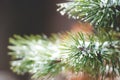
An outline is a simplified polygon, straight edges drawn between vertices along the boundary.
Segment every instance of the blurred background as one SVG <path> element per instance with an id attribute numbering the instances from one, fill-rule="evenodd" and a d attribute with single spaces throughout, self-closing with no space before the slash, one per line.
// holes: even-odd
<path id="1" fill-rule="evenodd" d="M 28 35 L 33 34 L 39 34 L 43 33 L 48 35 L 52 33 L 55 33 L 70 29 L 70 27 L 73 23 L 74 25 L 74 21 L 70 19 L 69 20 L 67 16 L 62 16 L 56 11 L 57 7 L 56 4 L 59 3 L 66 1 L 64 0 L 0 0 L 0 80 L 28 80 L 28 78 L 29 78 L 27 74 L 22 76 L 18 75 L 17 75 L 10 70 L 10 56 L 8 56 L 8 52 L 9 50 L 7 49 L 9 37 L 12 37 L 14 33 L 15 34 L 23 35 L 26 34 Z"/>

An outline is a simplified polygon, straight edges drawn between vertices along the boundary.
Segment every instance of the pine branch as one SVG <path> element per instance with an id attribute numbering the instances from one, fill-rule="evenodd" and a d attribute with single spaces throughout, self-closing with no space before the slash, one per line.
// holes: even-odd
<path id="1" fill-rule="evenodd" d="M 33 35 L 31 36 L 26 36 L 22 37 L 17 35 L 14 36 L 14 38 L 10 38 L 10 43 L 13 44 L 9 46 L 9 49 L 12 51 L 8 53 L 13 57 L 13 61 L 11 63 L 11 69 L 19 74 L 23 74 L 29 72 L 27 73 L 33 74 L 33 78 L 39 78 L 39 77 L 43 78 L 46 76 L 51 76 L 50 78 L 58 74 L 63 71 L 71 69 L 75 72 L 79 72 L 80 71 L 88 73 L 95 77 L 96 76 L 100 74 L 106 74 L 109 72 L 108 68 L 105 68 L 108 66 L 114 70 L 110 73 L 114 74 L 114 76 L 116 76 L 120 74 L 120 64 L 119 66 L 120 60 L 119 61 L 120 53 L 120 40 L 111 36 L 115 36 L 112 34 L 106 35 L 109 33 L 102 32 L 103 34 L 100 32 L 99 37 L 95 35 L 86 35 L 82 33 L 75 33 L 77 34 L 69 33 L 67 34 L 67 38 L 63 40 L 60 39 L 59 35 L 48 38 L 45 36 L 36 35 L 38 36 Z M 110 39 L 109 37 L 111 37 L 111 40 Z M 108 72 L 105 71 L 107 70 Z M 102 35 L 102 39 L 101 38 Z"/>
<path id="2" fill-rule="evenodd" d="M 120 64 L 117 63 L 120 63 L 119 56 L 120 58 L 120 43 L 119 39 L 117 40 L 112 40 L 112 42 L 109 38 L 109 36 L 113 37 L 111 36 L 113 35 L 103 35 L 103 38 L 105 39 L 99 40 L 101 39 L 97 37 L 99 36 L 86 36 L 80 33 L 76 34 L 78 35 L 72 34 L 71 38 L 67 40 L 63 43 L 63 47 L 62 48 L 64 52 L 62 53 L 65 53 L 66 57 L 64 58 L 66 63 L 73 68 L 73 70 L 76 74 L 76 72 L 79 73 L 79 71 L 86 72 L 84 73 L 89 73 L 90 75 L 95 77 L 99 75 L 104 75 L 101 77 L 105 77 L 105 74 L 106 76 L 109 72 L 112 74 L 114 74 L 114 77 L 120 75 Z M 110 67 L 113 70 L 111 71 L 110 71 Z M 108 69 L 107 67 L 109 67 L 109 71 Z"/>
<path id="3" fill-rule="evenodd" d="M 104 28 L 108 28 L 109 30 L 114 29 L 116 31 L 120 31 L 120 23 L 119 25 L 120 21 L 119 19 L 120 15 L 120 11 L 118 7 L 120 7 L 120 0 L 74 0 L 76 1 L 67 2 L 59 4 L 58 3 L 58 7 L 59 5 L 58 12 L 59 10 L 62 15 L 66 14 L 70 17 L 74 18 L 75 19 L 81 19 L 79 20 L 85 22 L 89 22 L 96 28 L 94 29 L 98 29 L 100 27 Z"/>
<path id="4" fill-rule="evenodd" d="M 18 35 L 14 35 L 14 37 L 12 38 L 10 38 L 10 43 L 13 44 L 8 46 L 8 48 L 12 51 L 8 53 L 10 54 L 8 55 L 11 55 L 13 59 L 13 61 L 11 63 L 12 67 L 11 68 L 13 71 L 18 73 L 19 74 L 23 74 L 29 72 L 34 75 L 36 79 L 39 75 L 39 77 L 44 75 L 44 76 L 52 73 L 52 74 L 61 71 L 61 65 L 64 65 L 61 63 L 56 63 L 58 62 L 55 63 L 56 60 L 61 58 L 60 49 L 59 51 L 59 46 L 60 40 L 58 38 L 59 35 L 53 35 L 52 37 L 48 38 L 45 35 L 43 36 L 38 35 L 34 36 L 36 35 L 26 36 L 26 35 L 22 37 Z M 54 61 L 55 64 L 53 64 Z M 60 71 L 59 69 L 60 66 Z"/>

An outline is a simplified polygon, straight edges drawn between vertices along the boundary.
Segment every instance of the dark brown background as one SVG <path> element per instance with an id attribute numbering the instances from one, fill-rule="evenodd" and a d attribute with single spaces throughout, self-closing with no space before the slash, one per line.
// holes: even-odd
<path id="1" fill-rule="evenodd" d="M 7 79 L 2 78 L 1 76 L 7 76 L 9 78 L 8 80 L 10 80 L 9 75 L 10 76 L 12 77 L 12 76 L 16 77 L 16 74 L 13 74 L 11 70 L 10 72 L 10 67 L 9 63 L 10 59 L 10 56 L 8 56 L 8 51 L 7 47 L 9 43 L 8 42 L 8 38 L 12 36 L 13 34 L 17 34 L 21 35 L 26 34 L 39 34 L 44 33 L 48 35 L 51 33 L 58 32 L 69 29 L 71 24 L 75 23 L 74 22 L 74 21 L 69 19 L 65 16 L 61 16 L 58 11 L 57 13 L 56 11 L 57 7 L 56 4 L 59 3 L 64 2 L 64 0 L 0 0 L 0 76 L 0 80 L 7 80 Z M 17 78 L 19 78 L 16 80 L 27 80 L 27 79 L 26 75 L 22 76 L 18 76 Z"/>

